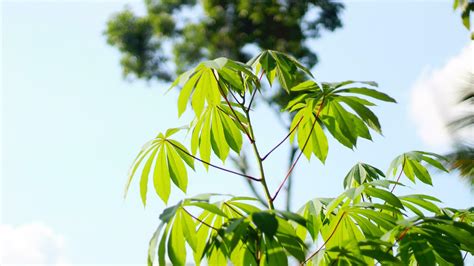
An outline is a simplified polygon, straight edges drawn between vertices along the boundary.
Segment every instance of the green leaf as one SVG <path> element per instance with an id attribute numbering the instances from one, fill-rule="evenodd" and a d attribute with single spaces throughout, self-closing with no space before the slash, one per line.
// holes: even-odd
<path id="1" fill-rule="evenodd" d="M 204 251 L 209 235 L 209 233 L 211 229 L 210 227 L 206 226 L 206 224 L 211 224 L 215 216 L 214 214 L 207 212 L 203 212 L 203 214 L 199 216 L 199 219 L 205 223 L 201 224 L 197 230 L 197 233 L 196 237 L 197 241 L 196 248 L 194 254 L 194 256 L 195 264 L 198 265 L 204 255 Z"/>
<path id="2" fill-rule="evenodd" d="M 402 202 L 392 193 L 388 191 L 372 187 L 367 187 L 366 189 L 365 187 L 365 192 L 369 195 L 383 200 L 388 203 L 394 206 L 399 208 L 404 209 Z"/>
<path id="3" fill-rule="evenodd" d="M 168 142 L 172 143 L 173 146 L 177 146 L 175 148 L 175 150 L 181 158 L 190 168 L 194 170 L 194 158 L 193 158 L 189 155 L 191 154 L 182 144 L 177 141 L 171 139 L 167 139 Z"/>
<path id="4" fill-rule="evenodd" d="M 168 256 L 170 260 L 173 265 L 185 265 L 186 261 L 186 251 L 184 237 L 183 239 L 182 220 L 179 218 L 175 219 L 172 227 L 169 238 L 167 247 L 168 249 Z"/>
<path id="5" fill-rule="evenodd" d="M 243 211 L 247 214 L 249 215 L 255 212 L 257 212 L 261 211 L 260 209 L 252 205 L 241 202 L 230 201 L 227 203 L 238 208 Z"/>
<path id="6" fill-rule="evenodd" d="M 391 102 L 396 103 L 396 100 L 386 94 L 373 89 L 371 89 L 362 87 L 360 88 L 348 88 L 339 90 L 338 92 L 343 93 L 352 93 L 364 95 L 369 96 L 376 99 L 388 102 Z"/>
<path id="7" fill-rule="evenodd" d="M 373 224 L 370 220 L 360 215 L 356 215 L 352 213 L 349 213 L 350 217 L 356 222 L 364 234 L 367 238 L 378 238 L 382 236 L 383 235 L 383 231 L 377 226 Z"/>
<path id="8" fill-rule="evenodd" d="M 301 111 L 297 112 L 293 118 L 292 122 L 290 126 L 290 131 L 292 131 L 292 132 L 289 137 L 290 143 L 293 143 L 294 139 L 295 136 L 297 131 L 296 130 L 299 126 L 300 125 L 304 115 L 305 111 L 306 110 L 299 110 Z"/>
<path id="9" fill-rule="evenodd" d="M 158 239 L 161 232 L 165 224 L 165 223 L 161 222 L 155 231 L 149 243 L 148 254 L 147 261 L 149 266 L 153 266 L 153 265 L 155 258 L 155 254 L 157 247 Z"/>
<path id="10" fill-rule="evenodd" d="M 360 81 L 348 80 L 346 81 L 330 83 L 323 83 L 330 86 L 331 87 L 336 89 L 346 85 L 352 84 L 356 83 L 369 85 L 374 87 L 378 87 L 378 85 L 376 82 L 372 81 Z"/>
<path id="11" fill-rule="evenodd" d="M 161 147 L 158 157 L 157 161 L 155 164 L 155 168 L 153 178 L 155 190 L 160 198 L 161 198 L 166 204 L 169 198 L 171 188 L 170 179 L 170 174 L 168 168 L 165 150 Z"/>
<path id="12" fill-rule="evenodd" d="M 294 257 L 300 262 L 304 261 L 305 259 L 305 247 L 299 242 L 297 237 L 291 235 L 283 234 L 277 234 L 277 238 L 281 245 L 290 255 Z"/>
<path id="13" fill-rule="evenodd" d="M 182 226 L 182 230 L 184 237 L 191 248 L 192 248 L 195 252 L 197 243 L 196 232 L 196 226 L 195 222 L 191 216 L 182 209 L 181 208 L 181 212 L 180 216 L 182 220 L 181 224 Z"/>
<path id="14" fill-rule="evenodd" d="M 353 166 L 346 176 L 344 180 L 344 188 L 355 187 L 365 183 L 370 183 L 373 185 L 379 185 L 379 184 L 372 183 L 380 178 L 385 176 L 382 171 L 374 167 L 367 164 L 362 163 L 358 163 L 354 166 Z"/>
<path id="15" fill-rule="evenodd" d="M 474 238 L 465 236 L 474 234 L 474 227 L 465 223 L 455 222 L 451 224 L 434 224 L 430 225 L 430 228 L 435 228 L 439 230 L 437 231 L 442 231 L 442 233 L 454 239 L 458 242 L 462 244 L 464 249 L 472 253 L 474 252 Z"/>
<path id="16" fill-rule="evenodd" d="M 209 116 L 209 118 L 205 120 L 203 124 L 203 128 L 199 137 L 199 150 L 201 158 L 201 159 L 207 162 L 210 162 L 211 154 L 211 119 Z M 203 164 L 207 171 L 208 167 L 208 164 L 203 163 L 205 164 Z"/>
<path id="17" fill-rule="evenodd" d="M 196 86 L 196 88 L 191 98 L 191 102 L 192 108 L 197 116 L 201 115 L 202 111 L 204 108 L 206 96 L 206 91 L 202 88 L 205 86 L 209 86 L 201 84 L 203 83 L 202 79 L 200 79 Z"/>
<path id="18" fill-rule="evenodd" d="M 427 170 L 421 164 L 416 161 L 412 160 L 408 160 L 407 163 L 413 170 L 414 173 L 417 178 L 421 181 L 426 184 L 432 185 L 432 181 L 430 176 Z"/>
<path id="19" fill-rule="evenodd" d="M 230 202 L 235 201 L 258 201 L 258 199 L 253 197 L 245 196 L 236 196 L 234 197 L 233 197 L 229 200 Z"/>
<path id="20" fill-rule="evenodd" d="M 171 206 L 165 209 L 164 210 L 160 215 L 159 218 L 161 220 L 165 223 L 169 223 L 176 214 L 177 210 L 181 207 L 181 200 L 178 204 Z"/>
<path id="21" fill-rule="evenodd" d="M 173 146 L 172 145 L 167 143 L 166 148 L 167 152 L 168 170 L 170 174 L 171 179 L 175 185 L 179 188 L 180 188 L 185 194 L 187 189 L 188 179 L 186 168 L 181 158 L 175 150 Z"/>
<path id="22" fill-rule="evenodd" d="M 302 82 L 295 86 L 290 89 L 290 91 L 296 92 L 307 91 L 319 91 L 321 90 L 318 84 L 315 82 L 311 80 L 307 80 L 307 81 Z"/>
<path id="23" fill-rule="evenodd" d="M 463 259 L 460 250 L 452 243 L 446 240 L 445 238 L 441 237 L 434 237 L 426 236 L 426 238 L 429 242 L 429 243 L 434 249 L 442 258 L 448 262 L 452 263 L 455 265 L 463 265 Z"/>
<path id="24" fill-rule="evenodd" d="M 264 237 L 265 241 L 265 248 L 263 256 L 261 265 L 266 265 L 270 266 L 274 265 L 283 266 L 287 266 L 288 264 L 288 260 L 283 248 L 279 243 L 272 238 L 267 236 Z"/>
<path id="25" fill-rule="evenodd" d="M 381 126 L 378 119 L 374 113 L 368 108 L 358 102 L 351 99 L 351 97 L 339 97 L 338 100 L 345 103 L 354 110 L 365 123 L 374 130 L 378 133 L 381 134 Z"/>
<path id="26" fill-rule="evenodd" d="M 350 207 L 350 212 L 354 213 L 359 214 L 371 220 L 376 224 L 386 230 L 388 230 L 392 229 L 395 223 L 393 217 L 385 213 L 377 211 L 362 208 L 356 207 L 352 207 L 351 209 Z"/>
<path id="27" fill-rule="evenodd" d="M 147 155 L 157 147 L 160 144 L 151 142 L 152 144 L 149 143 L 145 144 L 145 145 L 135 159 L 134 162 L 131 167 L 129 172 L 127 181 L 124 192 L 124 197 L 128 196 L 127 195 L 128 190 L 134 175 L 140 164 L 146 156 Z"/>
<path id="28" fill-rule="evenodd" d="M 140 193 L 143 205 L 146 206 L 146 199 L 148 184 L 148 179 L 151 167 L 152 164 L 154 160 L 158 150 L 158 148 L 157 148 L 153 150 L 153 151 L 146 162 L 144 167 L 142 173 L 140 181 Z"/>
<path id="29" fill-rule="evenodd" d="M 413 168 L 411 164 L 409 163 L 410 159 L 406 159 L 405 164 L 402 169 L 405 175 L 414 183 L 415 183 L 415 173 Z"/>
<path id="30" fill-rule="evenodd" d="M 215 146 L 214 152 L 215 150 L 216 156 L 217 154 L 224 163 L 229 153 L 229 146 L 225 138 L 224 131 L 220 117 L 217 109 L 214 109 L 213 112 L 211 133 L 212 143 L 215 143 L 216 148 Z"/>
<path id="31" fill-rule="evenodd" d="M 440 162 L 430 157 L 423 155 L 422 158 L 422 160 L 435 167 L 440 170 L 444 171 L 445 172 L 449 172 Z"/>
<path id="32" fill-rule="evenodd" d="M 285 219 L 293 221 L 303 226 L 306 226 L 306 222 L 305 218 L 296 213 L 295 213 L 288 211 L 278 211 L 276 212 L 282 215 Z"/>
<path id="33" fill-rule="evenodd" d="M 298 141 L 298 145 L 299 149 L 303 151 L 303 154 L 307 157 L 308 161 L 313 153 L 323 164 L 327 158 L 328 148 L 328 142 L 325 134 L 323 130 L 319 124 L 313 116 L 313 107 L 309 105 L 300 111 L 296 114 L 290 127 L 292 129 L 297 127 L 290 136 L 290 142 L 292 142 L 294 138 L 294 132 L 296 132 Z"/>
<path id="34" fill-rule="evenodd" d="M 179 128 L 171 128 L 167 129 L 166 133 L 165 133 L 164 137 L 167 138 L 173 135 L 181 130 L 187 128 L 185 127 L 181 127 Z"/>
<path id="35" fill-rule="evenodd" d="M 326 157 L 327 159 L 328 149 L 328 141 L 324 132 L 320 125 L 316 121 L 312 135 L 312 144 L 313 152 L 318 159 L 323 163 L 325 163 Z"/>
<path id="36" fill-rule="evenodd" d="M 158 252 L 158 261 L 160 266 L 166 266 L 166 260 L 165 256 L 166 250 L 166 242 L 168 235 L 169 230 L 171 226 L 171 223 L 168 223 L 163 234 L 162 235 L 159 245 Z"/>
<path id="37" fill-rule="evenodd" d="M 333 101 L 326 104 L 328 109 L 332 109 L 333 115 L 335 119 L 336 124 L 340 131 L 351 143 L 351 144 L 355 146 L 357 140 L 356 139 L 357 135 L 353 134 L 355 133 L 353 126 L 353 124 L 348 112 L 344 110 L 344 109 L 341 105 L 336 102 Z"/>
<path id="38" fill-rule="evenodd" d="M 350 140 L 340 129 L 338 123 L 337 123 L 335 118 L 328 115 L 322 115 L 321 118 L 322 121 L 326 127 L 326 128 L 337 141 L 347 147 L 351 149 L 354 147 L 353 141 Z"/>
<path id="39" fill-rule="evenodd" d="M 227 215 L 215 205 L 210 203 L 204 202 L 195 202 L 187 204 L 190 206 L 196 206 L 200 208 L 208 211 L 221 216 L 226 217 L 227 217 Z"/>
<path id="40" fill-rule="evenodd" d="M 277 230 L 278 226 L 278 222 L 274 214 L 273 214 L 266 212 L 256 212 L 258 213 L 253 213 L 251 216 L 253 222 L 257 227 L 260 230 L 264 233 L 265 233 L 267 237 L 272 238 L 275 234 Z"/>
<path id="41" fill-rule="evenodd" d="M 328 205 L 327 204 L 326 211 L 326 216 L 331 215 L 334 210 L 340 205 L 343 200 L 347 198 L 347 197 L 346 193 L 343 193 L 336 198 L 332 199 Z"/>
<path id="42" fill-rule="evenodd" d="M 192 90 L 199 79 L 201 75 L 196 74 L 184 85 L 179 95 L 178 100 L 178 116 L 180 117 L 184 112 L 186 110 L 187 104 L 191 95 Z"/>
<path id="43" fill-rule="evenodd" d="M 414 235 L 409 244 L 411 248 L 418 263 L 418 264 L 423 265 L 428 265 L 426 266 L 432 265 L 436 265 L 436 260 L 433 252 L 431 247 L 427 244 L 425 240 L 420 237 L 415 236 Z"/>
<path id="44" fill-rule="evenodd" d="M 410 203 L 406 202 L 408 201 L 403 201 L 403 205 L 406 207 L 407 207 L 415 214 L 420 217 L 424 217 L 424 215 L 422 211 Z"/>
<path id="45" fill-rule="evenodd" d="M 293 86 L 296 80 L 296 74 L 298 70 L 299 70 L 311 77 L 312 77 L 311 72 L 294 58 L 288 55 L 275 51 L 268 50 L 264 51 L 249 61 L 249 62 L 255 69 L 259 70 L 260 66 L 262 68 L 271 86 L 276 76 L 281 86 L 285 91 L 289 92 L 291 87 Z"/>
<path id="46" fill-rule="evenodd" d="M 222 112 L 218 112 L 218 114 L 222 123 L 225 139 L 229 146 L 232 150 L 239 154 L 242 146 L 242 134 L 238 127 L 232 122 L 230 118 L 226 117 Z"/>
<path id="47" fill-rule="evenodd" d="M 402 196 L 398 198 L 404 202 L 406 202 L 407 201 L 415 204 L 425 209 L 434 213 L 439 213 L 440 211 L 439 207 L 432 203 L 432 202 L 425 200 L 425 195 L 405 195 L 407 196 Z"/>

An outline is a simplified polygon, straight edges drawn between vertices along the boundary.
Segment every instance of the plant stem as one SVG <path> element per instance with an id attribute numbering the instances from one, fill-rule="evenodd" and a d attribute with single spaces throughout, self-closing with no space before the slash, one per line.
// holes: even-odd
<path id="1" fill-rule="evenodd" d="M 250 110 L 251 108 L 251 106 L 255 97 L 257 90 L 256 88 L 252 94 L 249 104 L 247 108 L 247 110 Z"/>
<path id="2" fill-rule="evenodd" d="M 405 165 L 406 161 L 406 157 L 404 154 L 404 157 L 402 165 L 401 170 L 396 180 L 397 183 L 398 183 L 404 170 Z M 391 190 L 391 193 L 393 193 L 394 189 L 395 189 L 397 184 L 396 183 L 395 183 Z"/>
<path id="3" fill-rule="evenodd" d="M 250 134 L 253 141 L 251 141 L 255 156 L 257 160 L 258 166 L 260 173 L 260 179 L 259 179 L 264 189 L 265 195 L 267 200 L 268 206 L 270 210 L 274 210 L 274 207 L 271 195 L 268 186 L 266 182 L 264 169 L 263 166 L 263 161 L 258 150 L 258 148 L 255 142 L 255 137 L 253 129 L 250 118 L 249 110 L 246 110 L 244 106 L 242 108 L 246 115 L 249 125 Z"/>
<path id="4" fill-rule="evenodd" d="M 289 178 L 288 178 L 286 190 L 286 210 L 289 211 L 291 210 L 291 196 L 292 180 L 291 173 Z M 295 156 L 297 151 L 297 147 L 292 145 L 290 152 L 289 163 L 293 162 Z M 250 183 L 250 180 L 249 181 Z"/>

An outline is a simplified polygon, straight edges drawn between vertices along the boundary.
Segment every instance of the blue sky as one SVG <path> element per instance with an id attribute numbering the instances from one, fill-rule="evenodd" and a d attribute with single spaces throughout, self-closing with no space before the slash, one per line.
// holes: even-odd
<path id="1" fill-rule="evenodd" d="M 160 131 L 187 123 L 189 116 L 177 120 L 175 92 L 164 96 L 165 84 L 126 81 L 122 79 L 118 52 L 107 45 L 102 34 L 107 18 L 124 7 L 124 2 L 85 2 L 70 3 L 48 2 L 5 2 L 2 7 L 2 144 L 0 228 L 8 228 L 12 236 L 30 224 L 37 224 L 50 241 L 53 250 L 41 258 L 47 264 L 60 260 L 73 264 L 92 263 L 97 264 L 112 263 L 141 264 L 145 262 L 148 240 L 158 223 L 158 216 L 164 205 L 155 197 L 149 196 L 149 204 L 145 210 L 140 202 L 136 182 L 125 201 L 122 197 L 124 184 L 129 166 L 141 146 Z M 364 161 L 385 170 L 396 155 L 411 150 L 447 151 L 447 145 L 435 146 L 426 144 L 418 133 L 417 122 L 413 117 L 411 97 L 415 85 L 434 75 L 456 56 L 468 45 L 469 39 L 458 15 L 451 11 L 451 1 L 433 2 L 347 2 L 343 16 L 344 28 L 334 33 L 325 34 L 321 40 L 309 42 L 319 56 L 320 62 L 313 71 L 319 81 L 376 80 L 381 89 L 397 99 L 399 104 L 381 104 L 375 110 L 382 124 L 385 137 L 375 137 L 374 142 L 362 141 L 354 152 L 331 141 L 326 166 L 313 159 L 309 165 L 304 159 L 296 172 L 294 206 L 298 207 L 310 198 L 334 196 L 342 191 L 342 179 L 351 166 L 358 161 Z M 434 178 L 435 188 L 419 185 L 397 190 L 398 193 L 425 193 L 437 196 L 450 206 L 460 208 L 474 205 L 474 197 L 464 183 L 454 176 L 437 174 Z M 189 195 L 205 192 L 245 194 L 248 189 L 240 178 L 211 170 L 206 175 L 203 167 L 198 167 L 198 171 L 190 176 Z M 257 140 L 265 152 L 276 142 L 275 137 L 286 135 L 272 111 L 261 105 L 255 118 Z M 286 150 L 282 149 L 265 163 L 269 170 L 270 186 L 274 191 L 286 171 Z M 175 202 L 185 195 L 175 190 L 169 203 Z M 131 7 L 142 8 L 142 3 L 136 0 Z M 428 120 L 437 115 L 427 111 L 425 115 Z"/>

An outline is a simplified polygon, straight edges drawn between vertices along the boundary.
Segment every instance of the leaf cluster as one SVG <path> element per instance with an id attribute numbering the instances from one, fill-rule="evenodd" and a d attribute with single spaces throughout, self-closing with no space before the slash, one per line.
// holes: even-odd
<path id="1" fill-rule="evenodd" d="M 205 194 L 185 199 L 165 209 L 160 216 L 160 224 L 150 242 L 148 264 L 153 264 L 158 254 L 158 265 L 165 265 L 168 260 L 174 265 L 183 265 L 188 261 L 187 250 L 191 250 L 195 264 L 225 265 L 230 262 L 235 265 L 289 265 L 290 257 L 302 264 L 315 265 L 374 265 L 378 263 L 386 265 L 458 265 L 462 263 L 462 252 L 474 253 L 474 209 L 462 210 L 440 207 L 441 200 L 425 194 L 405 195 L 394 195 L 395 186 L 403 186 L 402 174 L 413 183 L 417 180 L 429 185 L 433 183 L 427 167 L 434 167 L 444 171 L 445 158 L 433 153 L 413 151 L 399 155 L 392 162 L 385 173 L 374 166 L 360 162 L 350 169 L 343 181 L 344 192 L 335 198 L 316 198 L 309 201 L 296 212 L 278 210 L 273 204 L 285 182 L 303 154 L 309 159 L 314 154 L 323 164 L 328 156 L 328 136 L 332 136 L 346 148 L 355 148 L 360 138 L 371 140 L 371 131 L 382 134 L 381 126 L 377 117 L 371 110 L 374 101 L 395 102 L 390 96 L 375 89 L 378 85 L 373 82 L 348 81 L 333 83 L 318 83 L 307 69 L 293 57 L 277 51 L 264 51 L 246 64 L 224 58 L 203 62 L 179 76 L 169 89 L 181 88 L 178 100 L 179 116 L 190 108 L 194 117 L 187 127 L 169 129 L 146 144 L 140 152 L 131 167 L 126 190 L 135 175 L 141 171 L 139 184 L 142 203 L 146 204 L 149 179 L 153 179 L 153 185 L 158 196 L 167 204 L 171 191 L 171 183 L 186 193 L 188 181 L 188 168 L 195 169 L 195 161 L 201 162 L 205 168 L 212 167 L 262 185 L 268 203 L 264 206 L 255 198 L 229 195 Z M 277 82 L 292 98 L 282 112 L 295 113 L 287 136 L 264 156 L 260 154 L 251 120 L 252 101 L 261 91 L 261 79 L 264 75 L 270 84 Z M 296 136 L 299 152 L 276 192 L 270 193 L 262 162 L 286 140 L 294 141 Z M 210 161 L 214 155 L 224 163 L 232 152 L 239 157 L 245 138 L 253 148 L 260 175 L 251 176 L 219 166 Z M 173 138 L 180 131 L 188 131 L 190 149 Z M 302 73 L 306 74 L 302 83 L 295 77 Z"/>

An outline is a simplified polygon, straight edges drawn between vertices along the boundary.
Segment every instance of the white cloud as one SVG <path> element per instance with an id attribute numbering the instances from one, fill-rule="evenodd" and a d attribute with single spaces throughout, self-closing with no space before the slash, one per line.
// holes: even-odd
<path id="1" fill-rule="evenodd" d="M 26 224 L 28 225 L 14 226 L 0 224 L 0 265 L 16 265 L 20 264 L 25 265 L 37 264 L 50 265 L 66 265 L 64 242 L 63 237 L 55 232 L 50 228 L 39 223 Z"/>
<path id="2" fill-rule="evenodd" d="M 461 94 L 461 89 L 465 86 L 470 74 L 474 74 L 474 44 L 471 42 L 468 46 L 463 49 L 460 54 L 450 59 L 448 63 L 440 69 L 430 70 L 425 70 L 420 76 L 411 89 L 410 102 L 410 115 L 415 123 L 419 135 L 426 144 L 432 147 L 446 151 L 453 144 L 453 140 L 446 126 L 447 123 L 466 111 L 467 106 L 458 104 Z M 469 132 L 460 133 L 465 137 Z M 470 132 L 471 136 L 467 136 L 472 138 L 472 132 Z"/>

